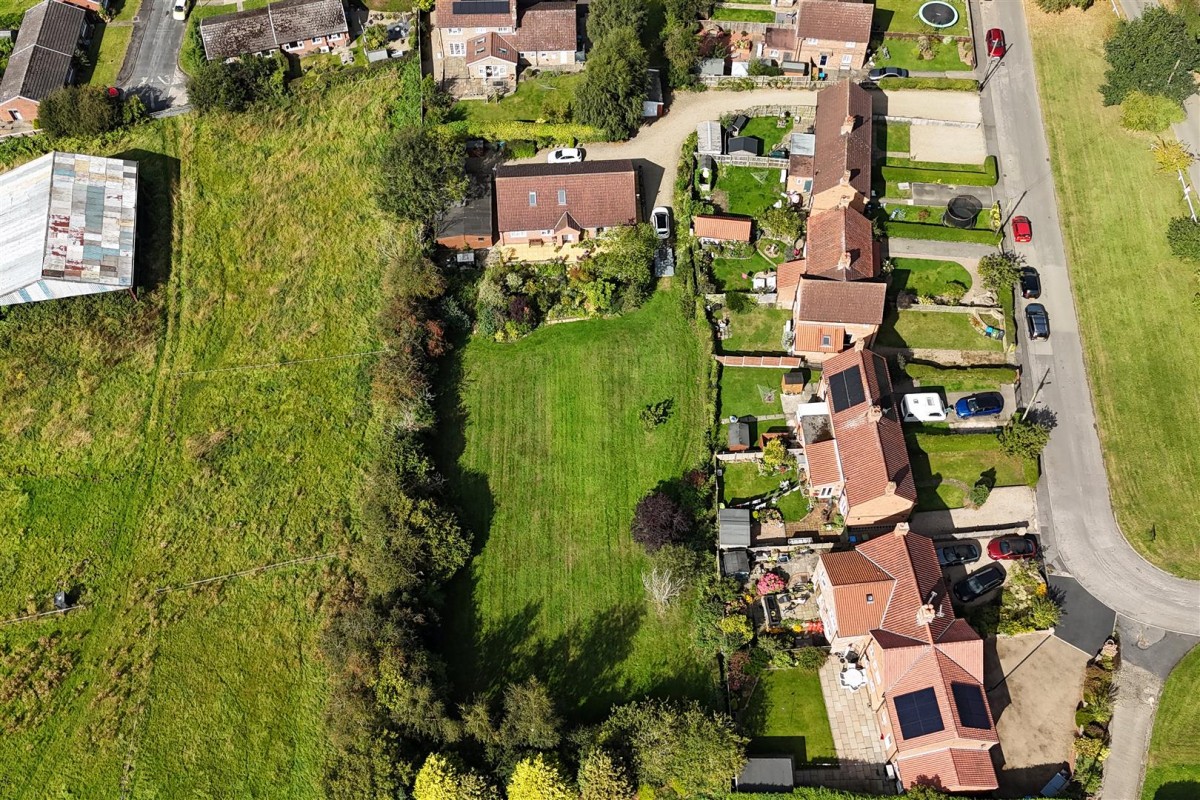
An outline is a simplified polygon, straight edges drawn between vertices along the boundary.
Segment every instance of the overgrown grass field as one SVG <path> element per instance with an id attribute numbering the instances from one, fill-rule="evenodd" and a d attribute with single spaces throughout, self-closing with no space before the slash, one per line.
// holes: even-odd
<path id="1" fill-rule="evenodd" d="M 0 615 L 7 619 L 48 605 L 59 588 L 86 607 L 63 616 L 0 628 L 0 652 L 33 647 L 43 678 L 39 695 L 25 690 L 6 659 L 0 663 L 0 719 L 0 795 L 11 798 L 197 797 L 201 796 L 320 797 L 325 750 L 325 676 L 315 643 L 326 567 L 316 563 L 164 594 L 156 591 L 192 580 L 344 548 L 353 536 L 356 496 L 373 449 L 369 357 L 290 363 L 375 350 L 380 278 L 378 243 L 393 232 L 370 198 L 375 148 L 386 130 L 385 115 L 403 85 L 399 72 L 384 70 L 316 98 L 292 101 L 285 110 L 230 117 L 189 115 L 140 127 L 108 151 L 141 164 L 138 270 L 145 287 L 137 304 L 122 294 L 12 308 L 0 327 L 0 462 Z"/>
<path id="2" fill-rule="evenodd" d="M 450 586 L 452 601 L 444 648 L 461 695 L 495 690 L 508 681 L 536 675 L 547 682 L 562 711 L 576 719 L 596 719 L 612 704 L 646 692 L 707 698 L 715 684 L 714 665 L 697 661 L 688 638 L 689 617 L 681 606 L 661 618 L 647 608 L 640 578 L 648 560 L 628 530 L 637 500 L 663 482 L 676 481 L 706 458 L 708 332 L 683 315 L 677 294 L 663 290 L 640 310 L 619 318 L 550 326 L 513 345 L 474 340 L 459 353 L 462 391 L 458 417 L 445 413 L 439 445 L 479 551 L 467 573 Z M 664 399 L 673 402 L 668 422 L 647 433 L 638 420 L 639 410 Z"/>
<path id="3" fill-rule="evenodd" d="M 1153 137 L 1128 132 L 1119 127 L 1120 108 L 1102 108 L 1098 89 L 1104 74 L 1103 40 L 1112 19 L 1111 10 L 1101 6 L 1050 17 L 1026 2 L 1038 80 L 1082 340 L 1116 517 L 1131 544 L 1156 565 L 1187 578 L 1200 579 L 1200 509 L 1195 499 L 1196 454 L 1200 452 L 1200 428 L 1194 423 L 1200 412 L 1200 350 L 1191 345 L 1190 334 L 1198 319 L 1191 298 L 1198 288 L 1194 268 L 1171 255 L 1164 236 L 1168 219 L 1188 213 L 1175 176 L 1156 173 L 1149 147 Z"/>

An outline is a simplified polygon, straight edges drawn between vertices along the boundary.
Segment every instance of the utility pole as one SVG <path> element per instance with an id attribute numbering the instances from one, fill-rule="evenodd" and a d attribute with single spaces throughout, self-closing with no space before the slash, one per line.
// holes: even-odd
<path id="1" fill-rule="evenodd" d="M 1050 369 L 1051 368 L 1047 367 L 1040 382 L 1039 383 L 1035 392 L 1022 415 L 1021 421 L 1024 422 L 1036 402 L 1037 398 L 1047 379 Z"/>
<path id="2" fill-rule="evenodd" d="M 1188 205 L 1191 218 L 1194 223 L 1198 221 L 1196 211 L 1191 196 L 1193 190 L 1186 179 L 1182 169 L 1178 169 L 1177 172 L 1183 191 L 1184 198 Z"/>

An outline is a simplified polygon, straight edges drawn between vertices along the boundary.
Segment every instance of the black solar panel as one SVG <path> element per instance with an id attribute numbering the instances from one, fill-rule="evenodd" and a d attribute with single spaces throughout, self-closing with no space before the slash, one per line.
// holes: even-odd
<path id="1" fill-rule="evenodd" d="M 934 690 L 930 687 L 896 697 L 894 703 L 904 739 L 912 739 L 943 730 L 944 726 Z"/>
<path id="2" fill-rule="evenodd" d="M 505 0 L 459 0 L 452 3 L 452 12 L 457 15 L 486 14 L 509 14 L 509 3 Z"/>
<path id="3" fill-rule="evenodd" d="M 865 401 L 865 396 L 860 368 L 856 365 L 842 372 L 834 374 L 829 378 L 830 396 L 834 412 L 839 412 L 857 405 Z"/>
<path id="4" fill-rule="evenodd" d="M 986 708 L 980 687 L 972 684 L 952 683 L 952 690 L 960 721 L 966 727 L 977 729 L 989 729 L 990 725 Z"/>

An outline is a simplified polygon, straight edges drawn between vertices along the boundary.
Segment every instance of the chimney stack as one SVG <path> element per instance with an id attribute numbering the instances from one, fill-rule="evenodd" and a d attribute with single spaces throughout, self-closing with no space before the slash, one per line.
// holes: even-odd
<path id="1" fill-rule="evenodd" d="M 845 136 L 851 133 L 854 129 L 856 122 L 856 117 L 853 115 L 847 115 L 843 123 L 841 130 L 841 135 Z"/>
<path id="2" fill-rule="evenodd" d="M 895 528 L 893 533 L 897 536 L 904 536 L 909 532 L 910 528 L 908 523 L 898 523 Z"/>
<path id="3" fill-rule="evenodd" d="M 882 410 L 879 405 L 872 405 L 868 411 L 867 416 L 869 422 L 876 423 L 883 417 Z"/>
<path id="4" fill-rule="evenodd" d="M 917 621 L 918 625 L 923 625 L 928 626 L 936 619 L 937 613 L 935 607 L 931 604 L 926 604 L 921 606 L 917 613 Z"/>

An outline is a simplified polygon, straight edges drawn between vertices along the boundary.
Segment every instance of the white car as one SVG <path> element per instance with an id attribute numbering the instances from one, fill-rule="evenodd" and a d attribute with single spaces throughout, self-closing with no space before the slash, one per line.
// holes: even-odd
<path id="1" fill-rule="evenodd" d="M 172 10 L 172 18 L 179 21 L 183 21 L 186 19 L 187 11 L 187 4 L 186 0 L 175 0 Z"/>
<path id="2" fill-rule="evenodd" d="M 578 163 L 583 161 L 584 155 L 584 150 L 577 148 L 560 148 L 550 152 L 548 157 L 547 162 L 553 164 Z"/>
<path id="3" fill-rule="evenodd" d="M 941 422 L 947 420 L 947 411 L 940 396 L 936 393 L 917 393 L 904 395 L 901 403 L 903 422 Z"/>
<path id="4" fill-rule="evenodd" d="M 667 207 L 657 207 L 653 209 L 651 216 L 652 225 L 658 238 L 665 240 L 670 238 L 671 234 L 671 210 Z"/>

